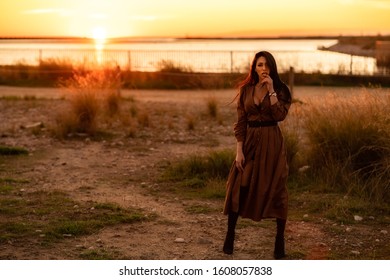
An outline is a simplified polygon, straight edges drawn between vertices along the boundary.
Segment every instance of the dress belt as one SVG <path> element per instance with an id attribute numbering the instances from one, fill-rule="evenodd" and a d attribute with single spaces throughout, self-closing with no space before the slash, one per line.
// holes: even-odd
<path id="1" fill-rule="evenodd" d="M 277 126 L 277 122 L 275 121 L 249 121 L 247 122 L 249 127 L 262 127 L 273 126 Z"/>

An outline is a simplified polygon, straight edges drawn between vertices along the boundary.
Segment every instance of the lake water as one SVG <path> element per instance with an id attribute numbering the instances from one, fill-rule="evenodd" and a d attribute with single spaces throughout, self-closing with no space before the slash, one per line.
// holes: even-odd
<path id="1" fill-rule="evenodd" d="M 354 56 L 333 52 L 318 50 L 322 46 L 327 47 L 336 43 L 338 40 L 316 39 L 192 39 L 167 39 L 129 40 L 98 42 L 91 40 L 83 40 L 39 39 L 2 39 L 0 43 L 0 65 L 10 65 L 20 63 L 31 65 L 38 65 L 40 61 L 55 60 L 61 62 L 66 61 L 73 64 L 82 64 L 87 66 L 106 65 L 118 65 L 123 69 L 135 71 L 156 71 L 164 68 L 175 67 L 189 71 L 200 72 L 247 72 L 252 58 L 257 51 L 264 50 L 270 51 L 275 57 L 280 72 L 288 71 L 293 66 L 296 72 L 314 73 L 315 72 L 340 74 L 371 75 L 378 73 L 375 58 L 359 56 Z"/>

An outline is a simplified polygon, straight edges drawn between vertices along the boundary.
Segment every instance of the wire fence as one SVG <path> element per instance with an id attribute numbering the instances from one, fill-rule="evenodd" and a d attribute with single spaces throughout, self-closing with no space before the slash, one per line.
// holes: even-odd
<path id="1" fill-rule="evenodd" d="M 105 66 L 118 66 L 124 70 L 145 72 L 167 70 L 204 73 L 240 73 L 248 71 L 255 52 L 251 51 L 227 51 L 205 50 L 128 50 L 84 49 L 12 49 L 1 48 L 0 53 L 0 65 L 39 65 L 45 64 L 67 65 L 88 67 Z M 364 75 L 376 75 L 387 69 L 381 69 L 377 67 L 375 58 L 349 55 L 326 51 L 273 51 L 280 72 L 287 72 L 293 66 L 296 72 L 313 73 Z"/>

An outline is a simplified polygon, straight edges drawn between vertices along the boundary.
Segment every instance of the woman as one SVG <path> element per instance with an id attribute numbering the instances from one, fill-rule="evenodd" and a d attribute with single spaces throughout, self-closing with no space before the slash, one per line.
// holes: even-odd
<path id="1" fill-rule="evenodd" d="M 234 131 L 237 142 L 236 158 L 230 171 L 227 182 L 227 189 L 224 208 L 224 214 L 228 215 L 228 227 L 223 249 L 224 253 L 229 254 L 233 253 L 235 230 L 238 217 L 247 218 L 257 221 L 267 218 L 276 218 L 277 229 L 275 242 L 274 255 L 275 260 L 285 257 L 284 234 L 287 216 L 288 200 L 286 185 L 288 170 L 286 153 L 282 134 L 277 123 L 284 120 L 291 104 L 291 95 L 287 86 L 280 80 L 275 59 L 269 52 L 262 51 L 255 54 L 250 71 L 246 79 L 240 83 L 237 104 L 237 121 L 234 126 Z"/>

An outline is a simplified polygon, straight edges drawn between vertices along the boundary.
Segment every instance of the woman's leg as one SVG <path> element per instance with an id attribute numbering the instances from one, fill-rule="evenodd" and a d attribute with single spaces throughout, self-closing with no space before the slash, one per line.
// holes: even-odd
<path id="1" fill-rule="evenodd" d="M 234 247 L 235 231 L 236 226 L 239 215 L 239 213 L 234 212 L 230 212 L 228 215 L 228 228 L 223 248 L 223 252 L 226 254 L 232 254 L 233 252 Z M 241 206 L 242 206 L 247 195 L 247 188 L 245 187 L 246 188 L 241 187 L 240 191 L 239 204 L 239 210 Z"/>
<path id="2" fill-rule="evenodd" d="M 276 259 L 282 259 L 284 256 L 285 258 L 285 249 L 284 234 L 285 230 L 286 220 L 284 219 L 277 218 L 276 221 L 277 227 L 277 231 L 275 240 L 274 257 Z"/>
<path id="3" fill-rule="evenodd" d="M 228 215 L 228 228 L 224 244 L 223 248 L 223 252 L 226 254 L 231 254 L 233 253 L 235 234 L 235 229 L 239 214 L 235 212 L 230 212 Z"/>

